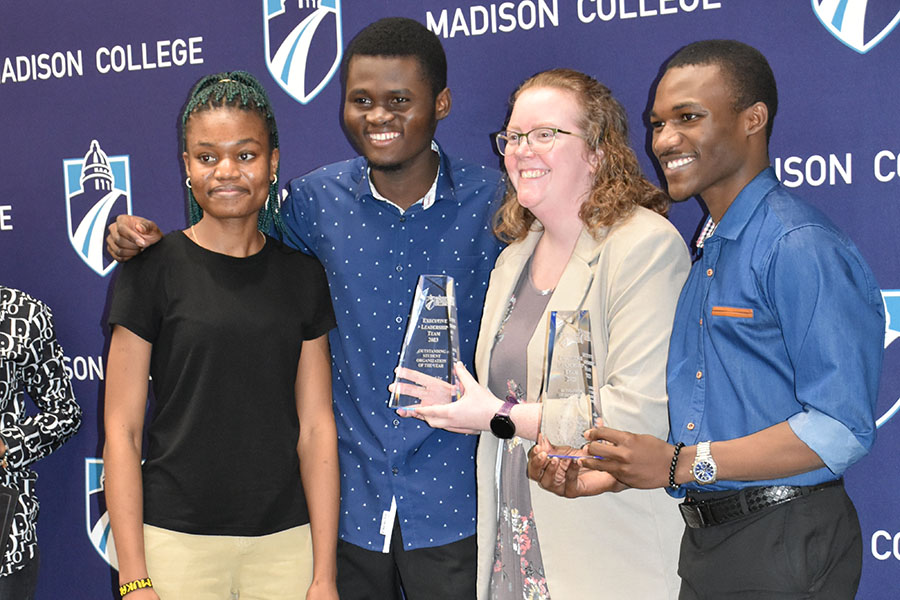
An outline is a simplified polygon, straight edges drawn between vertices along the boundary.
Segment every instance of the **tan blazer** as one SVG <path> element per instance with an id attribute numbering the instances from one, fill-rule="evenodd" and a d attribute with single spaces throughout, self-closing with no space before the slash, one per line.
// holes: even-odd
<path id="1" fill-rule="evenodd" d="M 679 233 L 665 218 L 641 207 L 624 222 L 593 236 L 584 229 L 545 311 L 583 308 L 590 311 L 593 350 L 595 395 L 607 426 L 637 433 L 648 433 L 665 440 L 669 432 L 665 378 L 668 345 L 676 303 L 690 266 L 689 254 Z M 530 483 L 534 514 L 549 591 L 553 599 L 602 598 L 645 600 L 677 598 L 680 581 L 677 575 L 678 552 L 683 526 L 676 503 L 664 490 L 632 490 L 592 497 L 565 500 Z M 481 384 L 487 385 L 491 350 L 509 297 L 542 232 L 532 231 L 524 241 L 510 245 L 498 259 L 490 278 L 476 351 L 476 370 Z M 496 470 L 498 441 L 490 432 L 482 433 L 477 452 L 478 504 L 478 598 L 489 599 L 489 586 L 497 529 L 497 493 Z M 546 315 L 527 346 L 527 402 L 536 402 L 541 388 L 547 331 Z"/>

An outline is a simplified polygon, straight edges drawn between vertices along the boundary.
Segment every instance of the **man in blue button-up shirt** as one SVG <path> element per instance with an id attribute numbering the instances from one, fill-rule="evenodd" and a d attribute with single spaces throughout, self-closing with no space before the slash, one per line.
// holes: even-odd
<path id="1" fill-rule="evenodd" d="M 555 478 L 558 464 L 534 457 L 529 473 L 562 494 L 586 495 L 610 474 L 627 486 L 646 488 L 668 486 L 674 495 L 687 495 L 681 509 L 687 525 L 678 569 L 683 581 L 680 598 L 853 598 L 859 582 L 862 551 L 859 521 L 839 479 L 844 470 L 867 453 L 875 439 L 874 411 L 883 351 L 884 319 L 880 291 L 870 270 L 851 241 L 817 210 L 781 187 L 769 165 L 768 140 L 777 106 L 775 82 L 767 61 L 757 50 L 736 42 L 719 40 L 690 44 L 672 58 L 659 84 L 651 113 L 653 147 L 675 201 L 699 195 L 709 212 L 692 269 L 678 302 L 668 360 L 670 443 L 600 427 L 589 433 L 594 442 L 586 450 L 606 460 L 581 460 L 583 470 L 569 469 L 565 485 Z"/>

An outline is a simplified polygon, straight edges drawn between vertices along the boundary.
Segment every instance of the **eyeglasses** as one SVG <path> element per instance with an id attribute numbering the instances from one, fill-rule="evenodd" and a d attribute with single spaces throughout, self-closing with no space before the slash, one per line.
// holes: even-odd
<path id="1" fill-rule="evenodd" d="M 548 152 L 553 148 L 557 134 L 563 134 L 581 137 L 580 135 L 557 128 L 549 127 L 537 127 L 526 133 L 522 133 L 511 131 L 502 131 L 494 135 L 497 147 L 501 155 L 505 156 L 510 146 L 514 152 L 524 138 L 534 154 L 543 154 Z"/>

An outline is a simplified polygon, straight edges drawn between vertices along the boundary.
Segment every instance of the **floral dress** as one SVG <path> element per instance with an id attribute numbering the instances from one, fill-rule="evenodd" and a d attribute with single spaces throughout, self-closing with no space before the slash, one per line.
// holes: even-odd
<path id="1" fill-rule="evenodd" d="M 535 523 L 527 474 L 527 452 L 533 443 L 518 436 L 508 440 L 502 440 L 500 444 L 498 494 L 498 525 L 490 587 L 492 600 L 548 600 L 550 596 L 544 571 L 537 528 Z M 525 349 L 536 327 L 545 326 L 543 314 L 550 297 L 549 292 L 536 289 L 528 275 L 530 269 L 528 264 L 508 303 L 502 324 L 494 341 L 489 374 L 489 388 L 498 397 L 512 397 L 525 402 L 525 389 L 521 382 L 526 381 L 526 362 Z"/>

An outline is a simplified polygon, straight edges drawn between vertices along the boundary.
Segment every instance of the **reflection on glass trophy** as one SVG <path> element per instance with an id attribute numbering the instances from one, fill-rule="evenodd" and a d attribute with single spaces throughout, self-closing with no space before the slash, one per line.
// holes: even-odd
<path id="1" fill-rule="evenodd" d="M 583 436 L 584 431 L 594 426 L 595 420 L 601 416 L 594 400 L 593 379 L 593 360 L 589 310 L 572 311 L 550 311 L 546 355 L 545 388 L 543 396 L 541 431 L 552 445 L 581 448 L 586 442 Z"/>
<path id="2" fill-rule="evenodd" d="M 415 370 L 448 382 L 456 388 L 455 400 L 458 395 L 458 383 L 454 367 L 460 356 L 456 304 L 453 277 L 444 275 L 421 275 L 418 280 L 409 321 L 400 355 L 399 366 Z M 419 404 L 419 399 L 392 391 L 388 407 L 395 408 Z M 410 382 L 397 377 L 394 382 Z"/>

